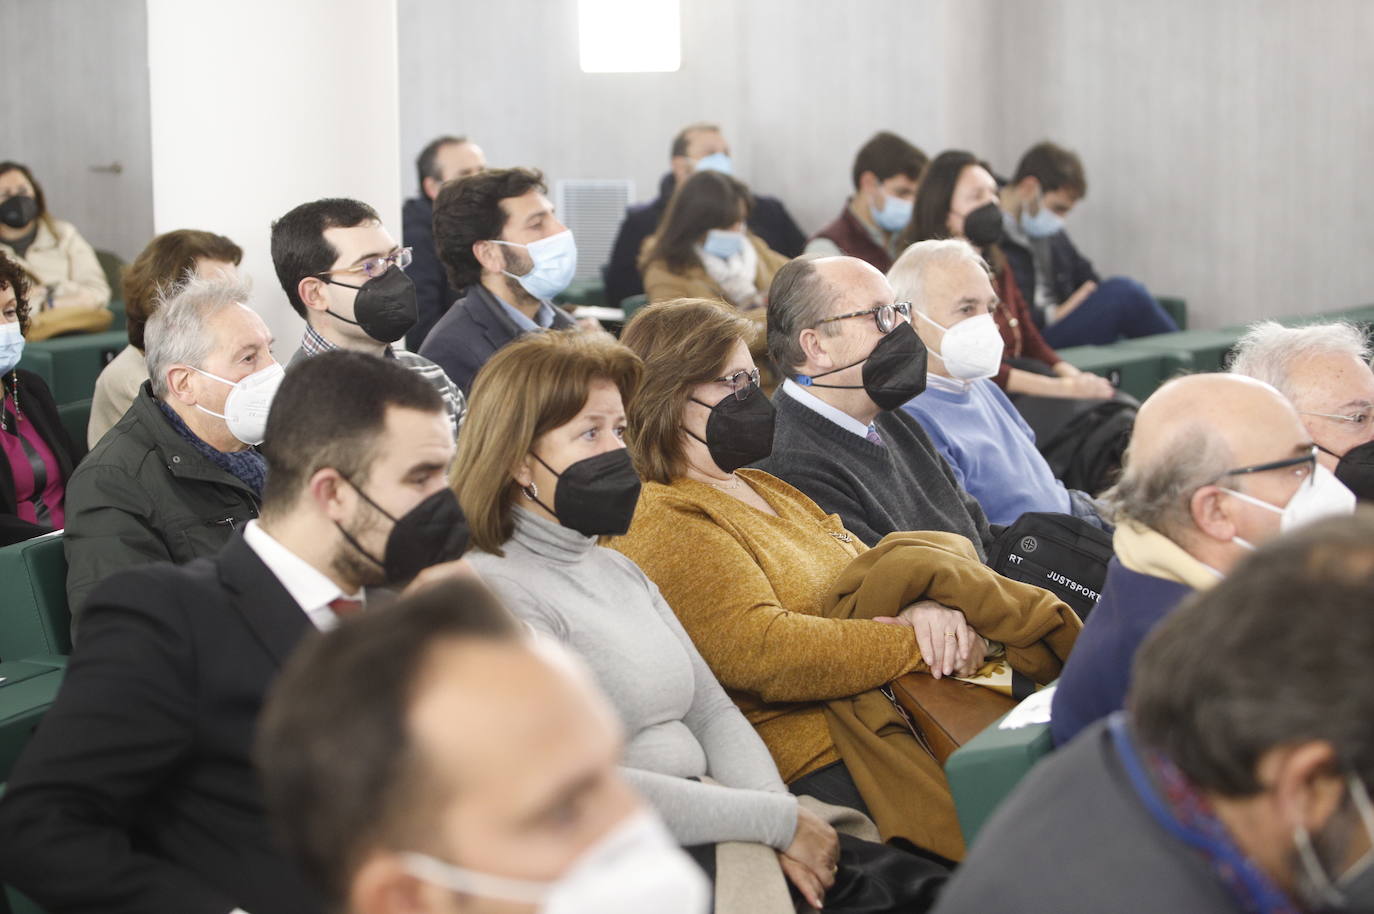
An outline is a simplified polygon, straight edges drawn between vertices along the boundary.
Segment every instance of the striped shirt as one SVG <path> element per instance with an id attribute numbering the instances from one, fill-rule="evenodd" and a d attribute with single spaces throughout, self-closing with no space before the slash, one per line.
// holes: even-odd
<path id="1" fill-rule="evenodd" d="M 385 350 L 385 357 L 395 359 L 400 365 L 416 372 L 440 393 L 449 416 L 455 440 L 466 414 L 467 407 L 464 395 L 438 364 L 417 354 L 404 350 L 395 350 L 389 344 Z M 321 335 L 312 327 L 307 326 L 297 357 L 310 357 L 339 348 Z"/>

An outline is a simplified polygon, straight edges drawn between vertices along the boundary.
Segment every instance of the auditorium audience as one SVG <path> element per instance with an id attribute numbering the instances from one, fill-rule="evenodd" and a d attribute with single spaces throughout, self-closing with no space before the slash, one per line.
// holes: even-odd
<path id="1" fill-rule="evenodd" d="M 66 486 L 81 452 L 73 445 L 61 420 L 52 394 L 40 375 L 17 367 L 23 352 L 29 317 L 27 277 L 18 264 L 0 252 L 0 460 L 0 546 L 19 542 L 64 527 Z"/>
<path id="2" fill-rule="evenodd" d="M 921 175 L 929 159 L 919 148 L 894 133 L 883 131 L 874 135 L 858 151 L 852 169 L 853 193 L 835 220 L 809 238 L 805 253 L 823 256 L 847 255 L 860 258 L 886 274 L 900 251 L 897 246 L 899 236 L 910 221 Z"/>
<path id="3" fill-rule="evenodd" d="M 729 175 L 707 169 L 686 179 L 675 193 L 655 234 L 646 239 L 639 263 L 646 295 L 650 302 L 682 298 L 706 298 L 724 301 L 762 322 L 769 283 L 788 258 L 770 248 L 763 239 L 749 231 L 746 224 L 753 202 L 747 187 Z"/>
<path id="4" fill-rule="evenodd" d="M 905 250 L 888 276 L 896 297 L 910 303 L 913 327 L 928 351 L 928 381 L 924 391 L 903 406 L 903 411 L 916 418 L 952 471 L 958 485 L 977 499 L 991 524 L 1009 525 L 1027 511 L 1069 513 L 1101 526 L 1101 517 L 1090 495 L 1065 489 L 1035 446 L 1033 432 L 1002 391 L 990 379 L 998 370 L 1004 345 L 992 315 L 1000 305 L 990 283 L 988 265 L 966 241 L 949 239 L 919 242 Z"/>
<path id="5" fill-rule="evenodd" d="M 768 349 L 773 362 L 787 378 L 772 399 L 775 410 L 758 407 L 759 418 L 775 423 L 771 440 L 754 459 L 756 467 L 796 487 L 826 512 L 838 515 L 845 529 L 870 547 L 893 531 L 934 530 L 966 536 L 980 558 L 986 558 L 993 537 L 983 510 L 958 480 L 921 425 L 899 408 L 926 389 L 926 349 L 909 324 L 909 302 L 897 300 L 883 275 L 864 261 L 850 257 L 795 260 L 780 271 L 771 289 L 768 311 Z"/>
<path id="6" fill-rule="evenodd" d="M 1064 228 L 1065 217 L 1088 192 L 1082 162 L 1075 153 L 1046 140 L 1030 148 L 1021 158 L 1012 181 L 1001 189 L 1003 233 L 999 246 L 1024 301 L 1030 304 L 1036 325 L 1050 346 L 1106 345 L 1121 339 L 1178 331 L 1178 326 L 1139 281 L 1119 276 L 1102 281 L 1089 261 L 1078 252 Z"/>
<path id="7" fill-rule="evenodd" d="M 1370 910 L 1374 813 L 1368 791 L 1374 779 L 1374 687 L 1369 658 L 1374 649 L 1374 518 L 1367 514 L 1323 522 L 1264 546 L 1213 589 L 1189 601 L 1163 622 L 1141 649 L 1127 715 L 1115 715 L 1036 767 L 989 822 L 936 908 L 943 914 L 982 912 L 1318 912 Z"/>
<path id="8" fill-rule="evenodd" d="M 551 300 L 565 290 L 576 272 L 577 252 L 573 234 L 557 219 L 541 172 L 523 168 L 489 170 L 443 185 L 434 201 L 434 241 L 452 287 L 466 292 L 432 328 L 419 352 L 439 365 L 466 395 L 482 365 L 500 348 L 525 333 L 574 327 L 574 319 Z"/>
<path id="9" fill-rule="evenodd" d="M 1055 677 L 1079 627 L 1071 610 L 1044 591 L 1007 580 L 985 568 L 965 537 L 943 533 L 902 534 L 871 551 L 832 514 L 827 514 L 805 495 L 767 472 L 738 468 L 766 456 L 773 446 L 771 405 L 760 391 L 745 341 L 753 323 L 717 302 L 683 301 L 648 306 L 629 322 L 623 341 L 645 361 L 643 380 L 629 406 L 628 433 L 636 465 L 645 481 L 630 533 L 610 541 L 654 582 L 711 669 L 757 730 L 793 793 L 813 794 L 872 815 L 885 841 L 897 838 L 950 861 L 963 855 L 963 844 L 943 772 L 879 688 L 906 673 L 967 674 L 978 670 L 993 641 L 1001 643 L 1014 667 L 1028 648 L 1036 659 L 1024 672 L 1042 682 Z"/>
<path id="10" fill-rule="evenodd" d="M 111 299 L 111 291 L 105 274 L 93 249 L 72 224 L 56 218 L 48 211 L 44 192 L 28 167 L 13 161 L 0 162 L 0 253 L 17 263 L 24 272 L 29 284 L 30 324 L 34 331 L 33 339 L 45 339 L 58 330 L 104 330 L 114 317 L 107 309 Z M 61 309 L 95 312 L 87 314 L 55 313 Z"/>
<path id="11" fill-rule="evenodd" d="M 460 513 L 444 476 L 455 450 L 441 399 L 431 386 L 387 360 L 345 352 L 325 354 L 294 368 L 283 381 L 267 424 L 268 483 L 261 516 L 206 560 L 183 565 L 139 562 L 99 585 L 89 599 L 61 692 L 19 760 L 0 803 L 0 834 L 24 836 L 0 853 L 0 877 L 50 911 L 231 912 L 306 914 L 325 911 L 321 899 L 274 845 L 250 757 L 255 726 L 267 690 L 288 656 L 309 631 L 332 628 L 340 617 L 366 609 L 371 587 L 402 584 L 421 567 L 456 557 L 463 544 L 432 534 L 438 520 L 451 529 Z M 232 286 L 220 285 L 212 298 L 194 282 L 149 321 L 150 367 L 160 365 L 159 323 L 191 311 L 199 300 L 220 301 Z"/>
<path id="12" fill-rule="evenodd" d="M 263 320 L 246 306 L 249 290 L 237 279 L 187 280 L 149 317 L 145 330 L 148 377 L 130 409 L 87 455 L 69 481 L 66 517 L 67 596 L 76 630 L 86 597 L 100 581 L 119 570 L 156 561 L 181 563 L 216 553 L 240 527 L 258 514 L 266 475 L 266 460 L 254 447 L 262 442 L 269 408 L 284 371 L 271 352 L 272 339 Z"/>
<path id="13" fill-rule="evenodd" d="M 1354 498 L 1316 459 L 1312 440 L 1292 406 L 1269 385 L 1231 374 L 1199 374 L 1171 380 L 1141 406 L 1119 483 L 1103 496 L 1115 514 L 1114 551 L 1101 596 L 1064 671 L 1053 700 L 1052 736 L 1062 746 L 1087 726 L 1121 708 L 1132 682 L 1132 660 L 1141 642 L 1157 624 L 1191 593 L 1209 589 L 1257 545 L 1315 518 L 1353 510 Z"/>
<path id="14" fill-rule="evenodd" d="M 1084 372 L 1059 357 L 1042 336 L 997 244 L 1002 237 L 1003 225 L 996 181 L 986 167 L 971 153 L 951 150 L 940 153 L 925 169 L 916 199 L 912 220 L 902 237 L 901 247 L 929 239 L 960 238 L 971 242 L 992 265 L 994 289 L 1001 305 L 994 316 L 1004 341 L 1004 356 L 993 382 L 1010 394 L 1079 399 L 1101 399 L 1113 396 L 1112 386 L 1106 379 Z M 1037 371 L 1017 366 L 1016 359 L 1034 361 Z"/>
<path id="15" fill-rule="evenodd" d="M 256 755 L 270 812 L 289 852 L 332 911 L 349 914 L 564 912 L 649 912 L 705 914 L 708 898 L 704 879 L 617 772 L 622 744 L 621 726 L 584 669 L 548 640 L 529 640 L 502 606 L 478 582 L 446 579 L 409 593 L 381 613 L 364 613 L 325 636 L 305 643 L 284 668 L 263 713 Z"/>
<path id="16" fill-rule="evenodd" d="M 417 314 L 416 289 L 405 269 L 410 265 L 411 249 L 398 246 L 370 205 L 351 199 L 329 198 L 299 205 L 272 224 L 271 250 L 276 273 L 291 305 L 307 323 L 301 344 L 289 365 L 338 347 L 390 359 L 415 372 L 442 395 L 455 438 L 467 407 L 464 395 L 437 364 L 417 354 L 392 347 L 415 323 Z"/>
<path id="17" fill-rule="evenodd" d="M 412 250 L 412 262 L 407 271 L 416 287 L 418 320 L 405 336 L 407 348 L 416 352 L 433 326 L 462 294 L 450 286 L 443 266 L 439 259 L 433 233 L 433 202 L 444 183 L 479 173 L 486 169 L 486 159 L 482 149 L 466 137 L 444 135 L 425 145 L 416 161 L 419 195 L 405 201 L 402 212 L 403 243 Z"/>
<path id="18" fill-rule="evenodd" d="M 101 372 L 96 381 L 87 432 L 87 447 L 94 448 L 100 439 L 130 408 L 148 374 L 145 352 L 145 328 L 161 297 L 166 296 L 190 274 L 205 279 L 234 275 L 242 259 L 242 249 L 227 237 L 204 231 L 182 229 L 156 236 L 126 269 L 123 278 L 124 304 L 127 317 L 127 334 L 129 342 Z"/>
<path id="19" fill-rule="evenodd" d="M 640 271 L 640 259 L 646 239 L 657 230 L 677 188 L 698 171 L 714 171 L 733 176 L 734 169 L 728 144 L 718 125 L 699 122 L 684 128 L 673 138 L 670 153 L 670 170 L 660 181 L 659 196 L 651 202 L 629 207 L 619 229 L 609 262 L 603 269 L 607 303 L 618 306 L 625 298 L 647 292 Z M 793 220 L 781 201 L 774 197 L 756 195 L 748 219 L 748 230 L 763 240 L 768 248 L 790 258 L 801 254 L 805 244 L 805 235 Z"/>
<path id="20" fill-rule="evenodd" d="M 1332 471 L 1361 501 L 1374 501 L 1374 373 L 1370 366 L 1371 349 L 1365 333 L 1355 325 L 1339 322 L 1288 328 L 1270 320 L 1254 324 L 1236 344 L 1229 370 L 1270 383 L 1294 405 L 1318 448 L 1318 462 Z"/>

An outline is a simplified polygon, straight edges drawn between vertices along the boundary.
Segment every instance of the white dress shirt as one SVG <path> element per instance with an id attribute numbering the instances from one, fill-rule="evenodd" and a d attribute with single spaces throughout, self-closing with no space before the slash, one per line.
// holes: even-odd
<path id="1" fill-rule="evenodd" d="M 247 524 L 244 531 L 244 541 L 258 556 L 320 631 L 330 631 L 338 624 L 338 618 L 329 605 L 333 600 L 341 598 L 364 601 L 365 592 L 360 590 L 356 595 L 345 596 L 334 582 L 320 571 L 293 553 L 267 533 L 256 519 Z"/>
<path id="2" fill-rule="evenodd" d="M 796 401 L 845 429 L 862 438 L 867 438 L 872 426 L 866 425 L 843 411 L 824 401 L 790 378 L 783 381 L 782 390 Z"/>

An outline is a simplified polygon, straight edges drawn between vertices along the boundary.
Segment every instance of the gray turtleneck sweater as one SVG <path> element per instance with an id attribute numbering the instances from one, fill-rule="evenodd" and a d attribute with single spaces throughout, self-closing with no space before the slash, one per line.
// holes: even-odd
<path id="1" fill-rule="evenodd" d="M 796 829 L 797 801 L 787 790 L 765 745 L 723 690 L 656 587 L 631 560 L 588 537 L 516 507 L 514 536 L 503 546 L 504 557 L 474 551 L 467 556 L 474 567 L 513 612 L 536 628 L 567 644 L 587 662 L 623 719 L 628 735 L 624 763 L 626 777 L 655 807 L 679 842 L 687 846 L 733 841 L 759 842 L 780 850 L 790 845 Z M 723 787 L 690 779 L 710 776 Z"/>

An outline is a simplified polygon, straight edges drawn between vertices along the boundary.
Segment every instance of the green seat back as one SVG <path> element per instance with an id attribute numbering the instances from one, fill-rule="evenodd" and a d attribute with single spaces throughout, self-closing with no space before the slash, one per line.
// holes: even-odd
<path id="1" fill-rule="evenodd" d="M 1224 328 L 1216 330 L 1190 330 L 1120 341 L 1114 345 L 1132 351 L 1172 354 L 1185 361 L 1189 369 L 1196 372 L 1214 372 L 1224 370 L 1225 364 L 1235 344 L 1244 332 L 1244 328 Z"/>
<path id="2" fill-rule="evenodd" d="M 1059 349 L 1058 354 L 1065 360 L 1082 370 L 1098 374 L 1111 380 L 1118 388 L 1142 401 L 1166 380 L 1191 366 L 1191 360 L 1179 353 L 1142 351 L 1130 349 L 1118 344 L 1106 346 L 1082 346 Z"/>
<path id="3" fill-rule="evenodd" d="M 1156 301 L 1174 320 L 1180 330 L 1187 330 L 1187 305 L 1185 299 L 1177 297 L 1156 296 Z"/>
<path id="4" fill-rule="evenodd" d="M 84 451 L 93 399 L 86 399 L 63 404 L 58 407 L 59 418 L 79 453 Z"/>
<path id="5" fill-rule="evenodd" d="M 633 315 L 648 304 L 647 294 L 638 294 L 627 297 L 620 302 L 620 306 L 624 313 L 626 322 L 628 322 Z"/>
<path id="6" fill-rule="evenodd" d="M 1048 723 L 1038 723 L 1012 729 L 1001 729 L 1001 723 L 1016 713 L 1015 709 L 955 751 L 946 761 L 945 770 L 966 844 L 971 846 L 978 832 L 997 807 L 1039 760 L 1051 752 L 1052 744 Z M 1049 696 L 1040 691 L 1026 701 L 1048 700 Z"/>
<path id="7" fill-rule="evenodd" d="M 124 304 L 123 275 L 126 264 L 117 254 L 104 250 L 96 249 L 95 253 L 108 282 L 112 295 L 109 307 L 115 316 L 110 331 L 124 331 L 127 325 L 127 316 Z"/>
<path id="8" fill-rule="evenodd" d="M 0 662 L 37 655 L 69 654 L 71 649 L 70 629 L 71 619 L 66 597 L 66 561 L 63 549 L 62 535 L 60 531 L 0 548 L 0 581 L 4 582 L 3 598 L 0 602 Z"/>
<path id="9" fill-rule="evenodd" d="M 43 341 L 27 343 L 18 367 L 36 372 L 46 380 L 58 405 L 89 399 L 93 396 L 96 379 L 105 366 L 129 343 L 125 331 L 108 331 L 103 333 L 65 336 Z"/>
<path id="10" fill-rule="evenodd" d="M 590 279 L 573 281 L 559 297 L 561 305 L 568 307 L 581 305 L 594 306 L 607 306 L 604 285 L 600 280 Z"/>

